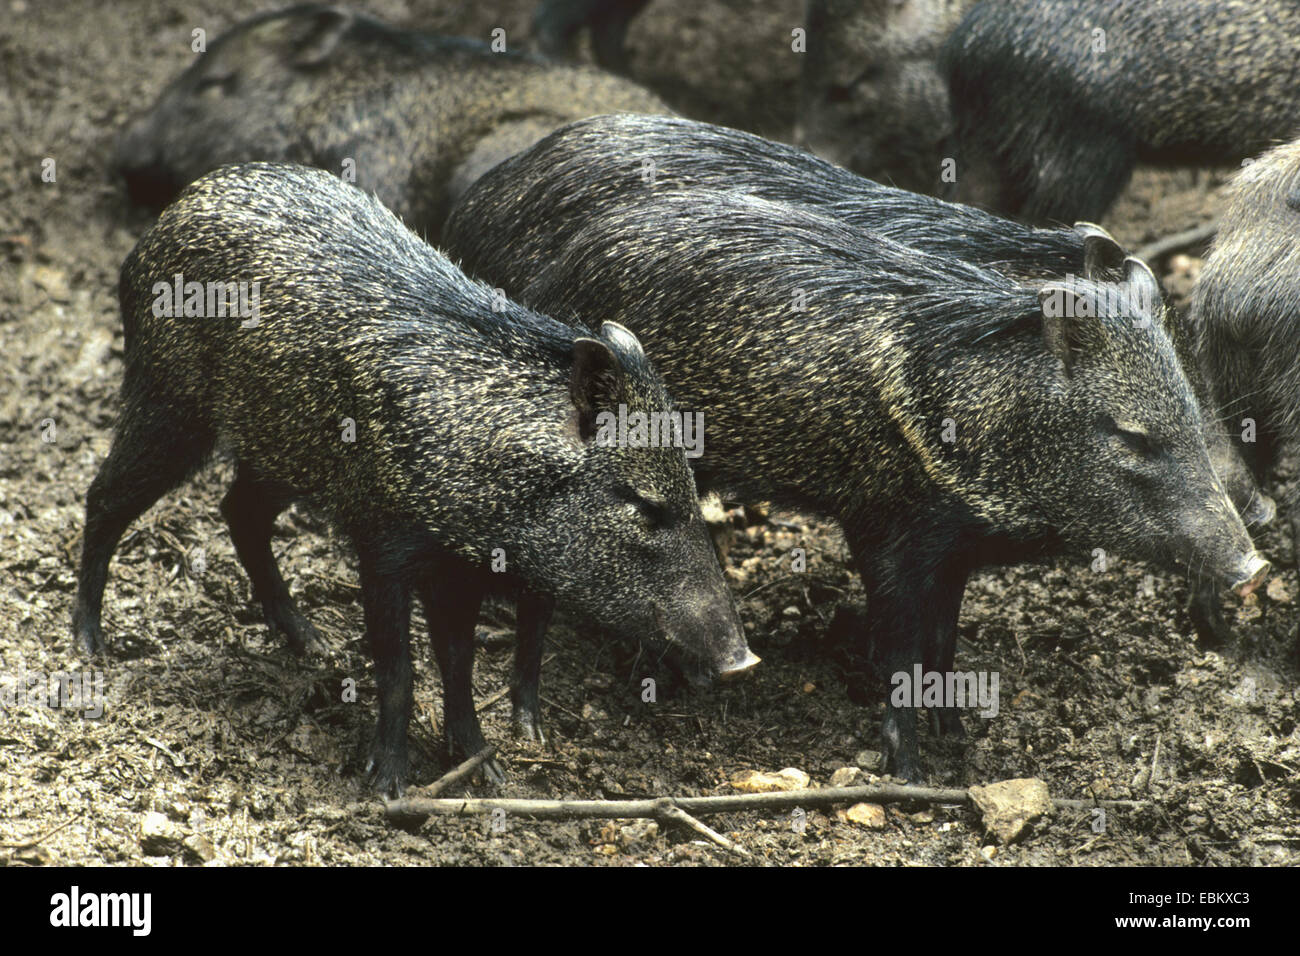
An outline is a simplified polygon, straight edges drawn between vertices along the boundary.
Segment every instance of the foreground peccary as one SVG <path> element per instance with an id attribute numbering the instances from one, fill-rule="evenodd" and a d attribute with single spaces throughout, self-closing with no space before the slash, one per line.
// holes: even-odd
<path id="1" fill-rule="evenodd" d="M 682 447 L 627 447 L 596 440 L 596 428 L 605 412 L 667 412 L 670 402 L 634 336 L 608 323 L 597 340 L 500 298 L 491 289 L 471 281 L 373 199 L 322 171 L 286 165 L 253 164 L 220 169 L 190 186 L 141 240 L 122 266 L 120 289 L 126 352 L 121 416 L 112 448 L 90 488 L 73 632 L 83 650 L 101 651 L 100 611 L 109 558 L 129 523 L 201 464 L 217 444 L 233 452 L 238 473 L 222 505 L 235 548 L 270 624 L 300 650 L 314 637 L 285 588 L 269 546 L 274 519 L 292 500 L 303 499 L 330 516 L 358 554 L 366 628 L 379 690 L 379 726 L 370 769 L 377 787 L 401 789 L 407 769 L 406 730 L 413 692 L 407 626 L 412 595 L 423 601 L 444 685 L 448 741 L 453 755 L 476 754 L 484 744 L 470 694 L 474 624 L 486 591 L 523 588 L 520 626 L 539 640 L 553 599 L 612 633 L 678 652 L 687 676 L 699 681 L 754 665 L 704 524 Z M 203 313 L 203 288 L 257 280 L 252 318 Z M 168 318 L 157 313 L 174 284 L 184 287 L 184 314 Z M 515 685 L 535 688 L 540 666 L 539 656 L 521 662 Z M 535 728 L 537 698 L 522 699 L 516 691 L 517 719 Z"/>
<path id="2" fill-rule="evenodd" d="M 1290 0 L 985 0 L 974 5 L 951 33 L 942 52 L 941 67 L 948 80 L 955 123 L 958 197 L 1033 220 L 1098 219 L 1127 183 L 1135 162 L 1171 163 L 1229 161 L 1252 155 L 1273 142 L 1293 137 L 1300 125 L 1295 73 L 1300 56 L 1300 5 Z"/>
<path id="3" fill-rule="evenodd" d="M 452 201 L 483 171 L 565 122 L 591 114 L 615 111 L 671 112 L 656 96 L 624 79 L 589 68 L 552 63 L 513 53 L 495 53 L 485 43 L 400 29 L 336 6 L 304 5 L 247 19 L 209 43 L 208 51 L 169 85 L 155 104 L 123 131 L 114 160 L 136 200 L 161 207 L 183 186 L 220 165 L 257 160 L 285 160 L 354 176 L 357 186 L 374 193 L 407 223 L 434 240 Z"/>
<path id="4" fill-rule="evenodd" d="M 446 241 L 468 270 L 501 285 L 523 301 L 566 315 L 617 318 L 643 338 L 678 398 L 709 415 L 710 429 L 696 476 L 737 495 L 833 516 L 840 521 L 868 594 L 871 639 L 881 674 L 952 673 L 958 614 L 966 578 L 981 565 L 1103 550 L 1202 568 L 1243 592 L 1255 587 L 1266 569 L 1210 464 L 1197 403 L 1162 323 L 1160 292 L 1147 267 L 1130 258 L 1117 285 L 1076 278 L 1024 286 L 989 268 L 920 252 L 804 208 L 726 191 L 650 189 L 635 175 L 602 195 L 573 197 L 565 183 L 552 188 L 544 171 L 556 168 L 544 142 L 485 175 L 449 219 Z M 883 725 L 885 748 L 900 777 L 919 778 L 915 710 L 890 701 Z M 931 712 L 943 732 L 961 732 L 955 711 Z"/>
<path id="5" fill-rule="evenodd" d="M 1211 384 L 1214 401 L 1257 477 L 1260 481 L 1282 452 L 1300 443 L 1300 315 L 1297 311 L 1296 284 L 1300 266 L 1300 140 L 1272 149 L 1237 175 L 1211 251 L 1193 291 L 1189 318 L 1203 373 Z M 1294 541 L 1300 547 L 1300 502 L 1294 498 L 1288 503 Z"/>
<path id="6" fill-rule="evenodd" d="M 801 80 L 799 113 L 794 141 L 863 175 L 882 178 L 909 188 L 935 191 L 940 184 L 941 164 L 952 129 L 946 84 L 938 69 L 938 54 L 946 38 L 972 0 L 808 0 L 806 20 L 807 48 Z"/>
<path id="7" fill-rule="evenodd" d="M 625 114 L 586 118 L 559 129 L 533 147 L 534 161 L 513 166 L 514 185 L 523 195 L 542 188 L 567 197 L 570 204 L 598 203 L 629 188 L 629 177 L 638 179 L 642 188 L 668 189 L 702 187 L 732 190 L 814 209 L 850 225 L 939 256 L 954 257 L 1021 278 L 1081 277 L 1092 279 L 1117 279 L 1126 254 L 1102 228 L 1081 221 L 1072 228 L 1035 228 L 969 206 L 883 185 L 796 148 L 741 131 L 676 117 Z M 1260 494 L 1251 473 L 1218 423 L 1208 420 L 1206 438 L 1216 470 L 1248 526 L 1271 521 L 1272 501 Z M 539 260 L 547 254 L 553 239 L 547 220 L 521 218 L 511 235 L 511 248 Z M 1203 406 L 1209 392 L 1200 376 L 1190 339 L 1171 316 L 1171 330 L 1182 364 Z M 471 224 L 481 205 L 503 198 L 493 191 L 477 191 L 467 197 L 456 219 Z M 1198 627 L 1223 639 L 1225 626 L 1196 609 Z M 1216 607 L 1212 587 L 1200 604 Z M 504 216 L 509 210 L 493 210 L 487 215 Z"/>
<path id="8" fill-rule="evenodd" d="M 625 74 L 627 66 L 624 45 L 627 29 L 632 19 L 648 4 L 650 0 L 542 0 L 533 16 L 533 31 L 542 52 L 554 57 L 564 56 L 578 33 L 584 29 L 590 30 L 593 51 L 596 61 L 604 68 Z"/>

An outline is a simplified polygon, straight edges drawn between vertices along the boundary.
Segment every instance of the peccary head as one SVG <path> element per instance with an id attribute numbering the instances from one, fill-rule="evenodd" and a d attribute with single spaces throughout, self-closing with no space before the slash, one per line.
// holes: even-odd
<path id="1" fill-rule="evenodd" d="M 1027 496 L 1029 511 L 1042 514 L 1068 548 L 1103 559 L 1110 548 L 1163 563 L 1179 563 L 1246 594 L 1261 581 L 1269 566 L 1256 551 L 1211 462 L 1201 412 L 1171 340 L 1157 282 L 1143 262 L 1130 258 L 1118 283 L 1069 278 L 1044 284 L 1039 291 L 1042 341 L 1053 362 L 1043 386 L 1019 393 L 1004 422 L 991 424 L 983 439 L 1006 451 L 980 478 L 990 502 L 1006 497 L 991 485 L 1010 486 L 1012 498 Z M 1009 513 L 1025 505 L 1008 503 Z"/>
<path id="2" fill-rule="evenodd" d="M 299 111 L 329 77 L 356 78 L 365 75 L 368 39 L 395 32 L 381 23 L 337 7 L 309 3 L 251 18 L 209 42 L 206 51 L 165 89 L 154 105 L 128 125 L 118 141 L 114 162 L 135 201 L 156 207 L 165 204 L 186 184 L 220 165 L 248 160 L 252 156 L 309 163 L 306 145 L 299 140 L 313 119 Z M 393 56 L 392 40 L 385 35 L 385 53 L 372 52 L 374 63 L 389 64 Z"/>
<path id="3" fill-rule="evenodd" d="M 943 40 L 972 0 L 809 0 L 807 11 L 808 46 L 801 83 L 800 112 L 795 131 L 795 142 L 857 173 L 926 192 L 938 181 L 943 144 L 952 131 L 946 86 L 937 69 L 936 57 Z"/>
<path id="4" fill-rule="evenodd" d="M 570 391 L 572 413 L 568 432 L 581 457 L 578 467 L 548 493 L 536 495 L 536 508 L 527 521 L 521 556 L 526 576 L 545 585 L 565 607 L 621 636 L 638 639 L 694 683 L 740 674 L 759 662 L 746 645 L 733 600 L 719 566 L 699 506 L 685 450 L 703 431 L 677 439 L 663 416 L 673 408 L 636 338 L 622 326 L 606 322 L 598 338 L 578 338 L 574 344 Z M 640 415 L 648 419 L 647 427 L 637 430 Z"/>

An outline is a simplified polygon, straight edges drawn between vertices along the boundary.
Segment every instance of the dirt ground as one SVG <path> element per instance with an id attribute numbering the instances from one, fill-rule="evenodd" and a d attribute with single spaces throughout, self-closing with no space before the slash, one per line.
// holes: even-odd
<path id="1" fill-rule="evenodd" d="M 734 860 L 688 831 L 621 822 L 534 822 L 512 817 L 498 833 L 486 818 L 432 820 L 410 831 L 390 826 L 359 776 L 375 708 L 352 557 L 307 514 L 288 514 L 274 543 L 292 591 L 333 647 L 326 658 L 300 661 L 267 635 L 217 509 L 232 469 L 221 462 L 163 500 L 129 531 L 111 569 L 104 619 L 112 651 L 104 665 L 105 713 L 97 720 L 46 707 L 16 706 L 0 711 L 0 863 L 723 864 Z M 976 815 L 961 807 L 888 806 L 874 828 L 811 810 L 802 829 L 785 813 L 736 813 L 707 820 L 769 864 L 1247 864 L 1300 864 L 1300 677 L 1296 659 L 1297 577 L 1291 545 L 1274 529 L 1258 542 L 1279 568 L 1265 595 L 1231 609 L 1237 640 L 1216 651 L 1199 646 L 1184 610 L 1185 580 L 1121 559 L 1101 573 L 1079 564 L 993 570 L 976 576 L 965 594 L 958 668 L 1000 673 L 1002 709 L 994 720 L 970 719 L 964 746 L 921 737 L 932 785 L 957 786 L 1036 775 L 1058 796 L 1147 800 L 1146 809 L 1112 812 L 1099 834 L 1088 811 L 1060 811 L 1022 842 L 993 852 Z M 212 35 L 267 5 L 266 0 L 0 0 L 0 162 L 0 488 L 0 690 L 29 674 L 81 669 L 68 630 L 84 492 L 109 445 L 122 367 L 116 269 L 150 219 L 129 207 L 106 162 L 115 130 L 190 61 L 188 31 L 200 24 Z M 753 679 L 703 694 L 662 685 L 656 704 L 641 702 L 642 662 L 562 623 L 552 630 L 544 672 L 545 748 L 511 739 L 505 698 L 512 652 L 509 609 L 485 614 L 475 687 L 489 738 L 500 747 L 509 796 L 605 798 L 730 793 L 733 774 L 797 767 L 821 787 L 844 765 L 876 770 L 881 696 L 856 692 L 845 680 L 847 649 L 829 624 L 837 609 L 863 600 L 835 528 L 798 515 L 741 529 L 727 563 L 753 649 L 765 660 Z M 761 5 L 740 0 L 658 0 L 630 33 L 633 73 L 688 115 L 783 136 L 793 120 L 797 65 L 787 46 L 802 0 Z M 1212 217 L 1222 172 L 1141 173 L 1108 223 L 1125 242 L 1142 243 Z M 356 3 L 392 21 L 485 38 L 494 25 L 524 39 L 533 0 L 379 0 Z M 418 654 L 412 782 L 426 786 L 443 773 L 437 669 Z M 1185 296 L 1198 262 L 1190 258 L 1163 276 L 1175 295 Z M 788 553 L 808 549 L 808 571 L 792 573 Z M 56 160 L 57 182 L 41 181 L 44 159 Z M 357 681 L 357 701 L 342 702 L 346 679 Z"/>

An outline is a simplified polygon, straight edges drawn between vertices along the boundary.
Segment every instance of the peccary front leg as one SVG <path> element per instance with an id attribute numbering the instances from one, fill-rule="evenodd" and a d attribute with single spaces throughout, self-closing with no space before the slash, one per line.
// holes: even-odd
<path id="1" fill-rule="evenodd" d="M 953 561 L 936 572 L 936 596 L 939 602 L 935 609 L 935 624 L 937 629 L 926 649 L 925 670 L 947 675 L 955 670 L 955 652 L 958 633 L 957 628 L 961 602 L 968 573 L 965 567 Z M 932 731 L 943 736 L 964 737 L 965 731 L 958 707 L 943 706 L 929 709 Z"/>
<path id="2" fill-rule="evenodd" d="M 367 639 L 374 663 L 379 702 L 378 724 L 370 758 L 366 768 L 370 783 L 379 793 L 400 795 L 404 791 L 408 769 L 407 731 L 412 707 L 413 678 L 409 642 L 410 594 L 403 575 L 377 570 L 374 556 L 359 548 L 362 596 Z"/>
<path id="3" fill-rule="evenodd" d="M 554 607 L 554 598 L 535 594 L 525 589 L 517 600 L 517 643 L 511 691 L 512 721 L 517 734 L 537 743 L 546 743 L 541 727 L 540 706 L 540 680 L 544 638 Z"/>
<path id="4" fill-rule="evenodd" d="M 453 762 L 473 756 L 488 747 L 474 706 L 472 680 L 477 617 L 486 589 L 477 576 L 454 565 L 438 564 L 418 588 L 429 624 L 431 644 L 442 677 L 446 741 L 449 755 Z M 483 766 L 485 774 L 497 785 L 505 784 L 505 774 L 497 761 L 489 760 Z"/>
<path id="5" fill-rule="evenodd" d="M 868 625 L 872 633 L 862 637 L 873 647 L 877 674 L 882 678 L 887 699 L 882 731 L 885 768 L 905 781 L 922 782 L 917 734 L 917 709 L 912 692 L 916 665 L 936 664 L 950 669 L 955 648 L 955 628 L 965 580 L 947 542 L 927 544 L 908 536 L 897 549 L 882 550 L 864 542 L 850 542 L 868 593 Z M 895 688 L 901 688 L 902 702 L 895 704 Z M 943 720 L 952 727 L 951 715 Z"/>
<path id="6" fill-rule="evenodd" d="M 254 598 L 261 603 L 266 622 L 271 631 L 282 633 L 294 654 L 302 655 L 310 648 L 319 646 L 319 637 L 314 628 L 298 610 L 280 573 L 271 548 L 271 539 L 275 519 L 293 499 L 292 490 L 270 483 L 257 481 L 242 464 L 238 467 L 235 480 L 221 504 L 221 510 L 227 522 L 236 552 L 252 583 Z"/>
<path id="7" fill-rule="evenodd" d="M 1232 638 L 1232 630 L 1224 615 L 1217 585 L 1213 580 L 1199 575 L 1194 570 L 1188 574 L 1189 593 L 1188 597 L 1187 610 L 1198 636 L 1208 646 L 1222 646 Z"/>

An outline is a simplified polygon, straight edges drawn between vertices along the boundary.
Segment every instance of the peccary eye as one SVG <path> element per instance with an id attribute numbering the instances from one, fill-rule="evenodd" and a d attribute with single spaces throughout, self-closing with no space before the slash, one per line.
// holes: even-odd
<path id="1" fill-rule="evenodd" d="M 1106 428 L 1133 453 L 1143 457 L 1154 458 L 1159 456 L 1160 451 L 1148 432 L 1139 426 L 1128 423 L 1118 423 L 1108 417 L 1105 421 Z"/>
<path id="2" fill-rule="evenodd" d="M 653 500 L 626 486 L 620 486 L 615 490 L 619 497 L 626 502 L 628 508 L 634 510 L 650 531 L 668 525 L 670 516 L 666 504 L 661 501 Z"/>
<path id="3" fill-rule="evenodd" d="M 826 100 L 830 103 L 844 103 L 849 101 L 852 97 L 852 87 L 847 85 L 835 85 L 828 88 L 826 94 Z"/>

